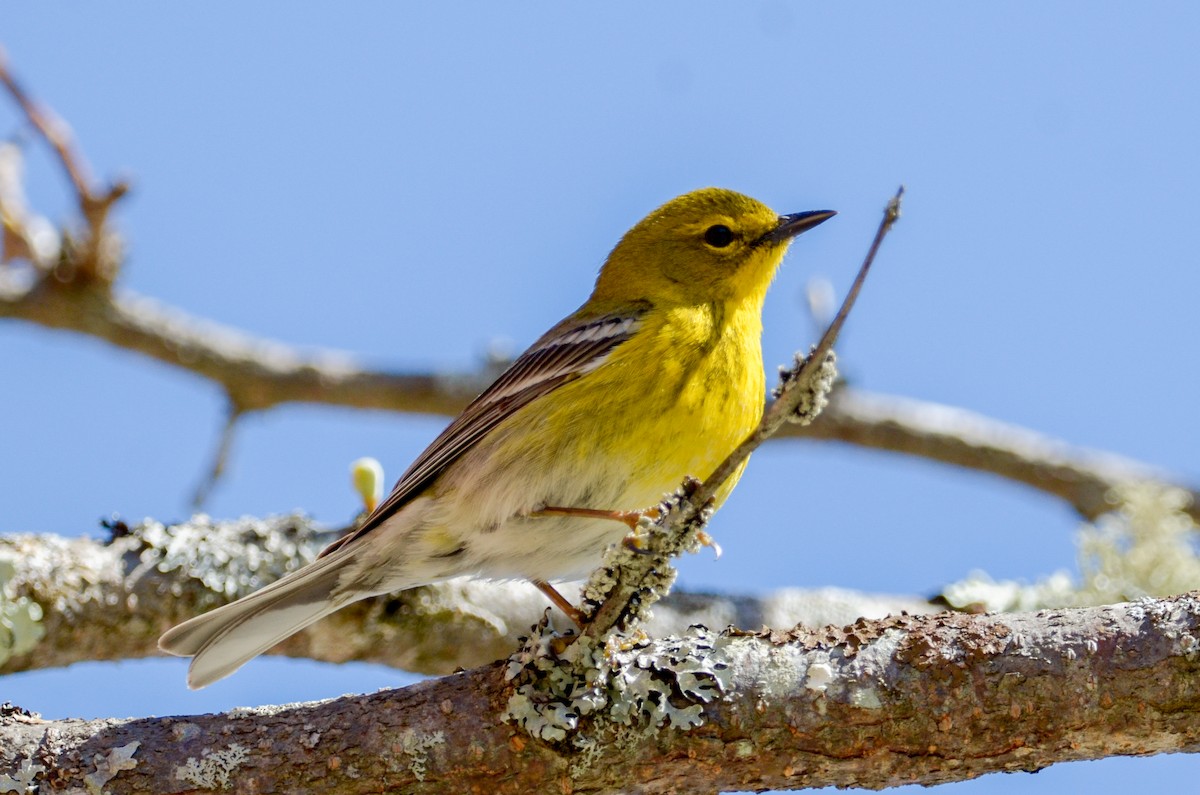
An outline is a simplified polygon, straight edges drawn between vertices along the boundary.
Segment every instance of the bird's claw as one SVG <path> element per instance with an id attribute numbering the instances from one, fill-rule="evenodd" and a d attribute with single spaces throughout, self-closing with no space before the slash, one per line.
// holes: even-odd
<path id="1" fill-rule="evenodd" d="M 715 559 L 720 559 L 723 553 L 722 548 L 709 533 L 701 529 L 697 533 L 697 539 L 701 546 L 712 548 L 715 555 Z"/>

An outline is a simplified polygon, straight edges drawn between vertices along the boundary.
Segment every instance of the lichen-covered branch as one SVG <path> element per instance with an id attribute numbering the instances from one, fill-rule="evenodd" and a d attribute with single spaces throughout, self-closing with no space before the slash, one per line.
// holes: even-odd
<path id="1" fill-rule="evenodd" d="M 157 655 L 157 636 L 178 622 L 246 594 L 307 563 L 334 534 L 301 516 L 215 522 L 203 516 L 172 527 L 150 521 L 132 528 L 119 525 L 111 542 L 43 535 L 0 536 L 0 673 L 68 665 L 80 661 L 138 658 Z M 548 603 L 539 591 L 525 583 L 493 583 L 463 579 L 353 604 L 286 641 L 275 653 L 334 662 L 365 660 L 423 673 L 443 674 L 502 658 L 518 645 L 518 637 L 541 618 Z M 866 595 L 834 589 L 811 591 L 789 589 L 764 597 L 676 594 L 658 606 L 649 630 L 663 634 L 680 631 L 691 624 L 752 627 L 848 622 L 860 615 L 877 617 L 902 610 L 917 612 L 939 609 L 917 598 Z M 6 607 L 19 618 L 10 634 L 5 632 Z"/>
<path id="2" fill-rule="evenodd" d="M 560 740 L 538 739 L 506 718 L 512 691 L 499 664 L 397 690 L 320 702 L 189 717 L 44 722 L 11 708 L 0 714 L 0 787 L 39 783 L 42 792 L 164 793 L 285 791 L 295 793 L 593 792 L 654 793 L 936 784 L 999 771 L 1035 770 L 1061 761 L 1200 750 L 1200 598 L 1193 594 L 1168 599 L 1027 614 L 906 616 L 836 628 L 755 634 L 695 632 L 633 654 L 602 655 L 595 675 L 608 683 L 601 704 Z"/>

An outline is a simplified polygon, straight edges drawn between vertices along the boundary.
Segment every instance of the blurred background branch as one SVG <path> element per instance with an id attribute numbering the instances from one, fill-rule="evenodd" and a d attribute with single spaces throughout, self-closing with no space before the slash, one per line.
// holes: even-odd
<path id="1" fill-rule="evenodd" d="M 202 516 L 171 526 L 148 520 L 132 527 L 116 524 L 107 542 L 42 534 L 0 536 L 0 674 L 64 666 L 91 660 L 116 660 L 158 656 L 157 637 L 171 625 L 249 593 L 312 560 L 335 533 L 305 517 L 295 516 L 217 522 Z M 278 645 L 272 653 L 337 663 L 360 660 L 420 673 L 442 675 L 505 657 L 548 609 L 544 595 L 527 582 L 491 582 L 464 578 L 355 603 Z M 877 618 L 900 612 L 936 612 L 944 609 L 920 598 L 829 589 L 787 589 L 761 596 L 677 592 L 658 604 L 648 630 L 662 635 L 680 632 L 693 624 L 746 627 L 847 624 L 862 616 Z M 11 622 L 6 605 L 39 605 L 34 621 Z M 16 625 L 18 632 L 6 641 L 5 625 Z M 565 590 L 575 597 L 578 584 Z M 570 623 L 553 612 L 553 620 Z"/>
<path id="2" fill-rule="evenodd" d="M 113 288 L 112 280 L 120 270 L 119 245 L 106 245 L 108 208 L 127 192 L 124 182 L 99 193 L 90 188 L 90 168 L 73 145 L 66 125 L 33 101 L 17 83 L 0 56 L 0 81 L 36 131 L 56 152 L 75 192 L 81 218 L 59 230 L 64 242 L 81 237 L 70 229 L 82 227 L 87 245 L 54 249 L 36 241 L 52 224 L 24 205 L 20 148 L 10 144 L 2 153 L 8 164 L 0 169 L 0 211 L 6 235 L 0 270 L 0 317 L 87 335 L 216 382 L 228 397 L 229 411 L 213 461 L 195 496 L 199 508 L 223 470 L 238 418 L 291 402 L 453 416 L 487 385 L 506 362 L 494 361 L 478 373 L 400 373 L 368 369 L 344 352 L 305 350 L 195 317 L 147 297 Z M 788 425 L 775 436 L 837 441 L 915 456 L 996 475 L 1058 497 L 1091 520 L 1112 509 L 1111 489 L 1131 481 L 1158 480 L 1184 488 L 1193 498 L 1186 511 L 1200 521 L 1200 491 L 1142 463 L 1103 452 L 1080 449 L 1035 432 L 952 407 L 839 386 L 830 405 L 811 426 Z M 15 265 L 26 260 L 33 274 L 19 275 Z M 109 252 L 101 267 L 100 250 Z"/>

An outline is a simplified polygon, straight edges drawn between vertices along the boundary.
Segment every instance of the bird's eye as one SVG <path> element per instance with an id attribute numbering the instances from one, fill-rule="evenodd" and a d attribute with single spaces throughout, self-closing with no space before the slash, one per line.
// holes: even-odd
<path id="1" fill-rule="evenodd" d="M 711 226 L 705 230 L 704 236 L 704 240 L 706 244 L 715 248 L 723 248 L 731 244 L 735 236 L 728 226 L 721 224 Z"/>

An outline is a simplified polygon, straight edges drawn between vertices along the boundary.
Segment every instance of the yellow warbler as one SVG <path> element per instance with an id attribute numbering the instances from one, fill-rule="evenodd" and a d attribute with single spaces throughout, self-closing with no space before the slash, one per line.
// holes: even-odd
<path id="1" fill-rule="evenodd" d="M 761 356 L 761 313 L 766 291 L 792 238 L 834 215 L 830 210 L 780 216 L 761 203 L 733 191 L 709 188 L 682 195 L 652 212 L 621 239 L 602 267 L 590 299 L 533 344 L 421 454 L 359 528 L 331 545 L 312 563 L 253 594 L 172 628 L 160 638 L 160 648 L 175 655 L 193 656 L 187 683 L 196 689 L 228 675 L 250 659 L 313 622 L 356 600 L 463 575 L 531 579 L 575 618 L 577 613 L 546 581 L 581 576 L 597 564 L 606 547 L 622 538 L 637 511 L 652 505 L 689 475 L 705 478 L 758 423 L 763 409 L 765 384 Z M 738 479 L 734 476 L 717 497 L 721 502 Z"/>

